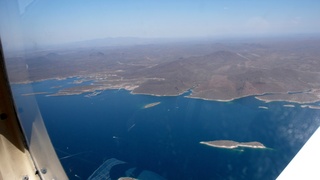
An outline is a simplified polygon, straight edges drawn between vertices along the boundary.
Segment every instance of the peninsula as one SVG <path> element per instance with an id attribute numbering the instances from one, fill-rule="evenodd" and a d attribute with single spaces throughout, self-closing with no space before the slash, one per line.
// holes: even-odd
<path id="1" fill-rule="evenodd" d="M 26 93 L 21 95 L 24 96 L 32 96 L 34 95 L 47 94 L 51 92 L 34 92 L 32 93 Z"/>
<path id="2" fill-rule="evenodd" d="M 255 142 L 239 142 L 228 140 L 217 140 L 215 141 L 201 141 L 200 144 L 203 144 L 208 146 L 220 148 L 233 149 L 241 147 L 250 148 L 258 148 L 262 149 L 266 148 L 262 143 L 254 141 Z"/>

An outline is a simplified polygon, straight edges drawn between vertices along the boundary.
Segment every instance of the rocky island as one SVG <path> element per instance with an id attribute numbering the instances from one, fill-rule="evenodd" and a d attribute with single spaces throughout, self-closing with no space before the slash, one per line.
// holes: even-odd
<path id="1" fill-rule="evenodd" d="M 220 148 L 233 149 L 241 147 L 250 148 L 259 148 L 261 149 L 266 148 L 262 143 L 254 141 L 255 142 L 239 142 L 228 140 L 217 140 L 215 141 L 201 141 L 200 144 L 208 145 L 208 146 Z"/>

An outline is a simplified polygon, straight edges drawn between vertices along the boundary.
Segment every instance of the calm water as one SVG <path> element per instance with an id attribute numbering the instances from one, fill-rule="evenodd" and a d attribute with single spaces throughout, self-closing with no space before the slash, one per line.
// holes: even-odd
<path id="1" fill-rule="evenodd" d="M 65 96 L 56 96 L 36 95 L 38 104 L 53 144 L 66 172 L 71 179 L 85 179 L 106 160 L 110 158 L 116 158 L 141 168 L 153 171 L 168 179 L 275 179 L 320 124 L 318 110 L 302 108 L 296 104 L 294 108 L 283 107 L 286 102 L 279 102 L 265 103 L 252 97 L 243 98 L 230 102 L 217 102 L 186 98 L 187 93 L 181 96 L 169 97 L 157 97 L 146 95 L 133 95 L 124 90 L 107 90 L 96 96 L 88 98 L 83 95 Z M 231 150 L 215 148 L 199 144 L 200 141 L 211 141 L 214 140 L 232 140 L 241 142 L 252 141 L 258 141 L 264 144 L 269 149 L 245 149 Z M 34 91 L 39 92 L 44 91 L 54 93 L 62 87 L 51 88 L 55 86 L 69 87 L 75 78 L 71 78 L 63 81 L 51 80 L 31 84 Z M 23 85 L 14 85 L 14 95 L 23 102 L 31 97 L 21 95 L 30 91 Z M 143 109 L 143 105 L 159 101 L 162 103 L 151 108 Z M 265 106 L 270 109 L 259 109 L 258 106 Z"/>

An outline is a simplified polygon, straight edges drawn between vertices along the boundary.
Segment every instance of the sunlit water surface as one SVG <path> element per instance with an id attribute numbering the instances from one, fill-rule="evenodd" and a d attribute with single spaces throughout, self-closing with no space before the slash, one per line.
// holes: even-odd
<path id="1" fill-rule="evenodd" d="M 293 108 L 283 106 L 287 102 L 276 102 L 266 103 L 258 100 L 253 97 L 247 97 L 229 102 L 220 102 L 195 99 L 185 97 L 191 92 L 178 96 L 166 97 L 158 97 L 146 95 L 134 95 L 125 90 L 107 90 L 96 96 L 84 97 L 90 93 L 68 96 L 47 96 L 43 94 L 35 95 L 43 118 L 55 149 L 70 179 L 87 179 L 106 159 L 115 158 L 127 162 L 135 166 L 155 172 L 168 179 L 275 179 L 320 124 L 318 110 L 305 108 L 301 108 L 297 103 Z M 231 150 L 215 148 L 199 144 L 200 141 L 211 141 L 214 140 L 232 140 L 240 142 L 257 141 L 263 143 L 268 149 L 253 149 L 247 148 Z M 73 82 L 77 78 L 71 78 L 64 80 L 50 80 L 32 83 L 33 92 L 47 92 L 51 94 L 57 92 L 60 88 L 74 86 Z M 31 97 L 21 95 L 31 90 L 24 87 L 29 85 L 13 85 L 15 97 L 23 101 Z M 162 102 L 152 108 L 144 108 L 148 103 Z M 263 105 L 269 109 L 257 108 Z M 18 110 L 23 112 L 17 105 Z"/>

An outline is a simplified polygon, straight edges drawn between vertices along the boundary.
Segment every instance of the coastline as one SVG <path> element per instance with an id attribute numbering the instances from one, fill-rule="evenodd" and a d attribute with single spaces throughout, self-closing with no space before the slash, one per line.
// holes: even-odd
<path id="1" fill-rule="evenodd" d="M 295 103 L 302 104 L 315 103 L 320 102 L 320 99 L 315 100 L 311 101 L 296 101 L 292 100 L 280 99 L 269 100 L 263 99 L 259 97 L 256 96 L 255 98 L 258 100 L 259 100 L 266 103 L 277 102 L 282 102 Z"/>
<path id="2" fill-rule="evenodd" d="M 32 92 L 34 93 L 30 93 L 20 94 L 23 96 L 30 96 L 34 95 L 47 94 L 52 93 L 50 92 Z"/>
<path id="3" fill-rule="evenodd" d="M 41 82 L 49 80 L 56 80 L 60 81 L 61 80 L 65 80 L 71 78 L 81 78 L 81 76 L 77 75 L 74 76 L 62 77 L 48 78 L 36 80 L 33 81 L 29 80 L 18 82 L 8 82 L 13 85 L 26 84 L 30 84 L 34 83 Z"/>
<path id="4" fill-rule="evenodd" d="M 113 90 L 118 90 L 122 89 L 126 90 L 130 92 L 130 94 L 137 95 L 146 95 L 160 97 L 171 97 L 178 96 L 182 95 L 191 91 L 191 93 L 183 97 L 208 101 L 226 102 L 230 102 L 239 99 L 247 97 L 253 97 L 258 100 L 266 103 L 283 101 L 283 102 L 303 104 L 313 103 L 320 102 L 320 97 L 310 100 L 306 101 L 294 100 L 286 98 L 270 98 L 266 97 L 275 95 L 278 96 L 284 95 L 282 96 L 289 96 L 304 95 L 306 92 L 308 96 L 310 93 L 318 91 L 315 89 L 310 89 L 307 91 L 297 91 L 293 93 L 292 91 L 284 92 L 267 92 L 258 94 L 254 94 L 239 96 L 227 99 L 221 99 L 217 98 L 215 99 L 193 96 L 193 88 L 186 89 L 186 90 L 179 93 L 167 94 L 159 95 L 161 94 L 133 92 L 140 86 L 138 84 L 132 83 L 125 83 L 121 84 L 115 84 L 117 85 L 106 84 L 95 86 L 94 84 L 86 86 L 79 86 L 79 88 L 84 88 L 84 89 L 77 90 L 75 86 L 74 89 L 70 90 L 66 89 L 61 89 L 56 93 L 48 95 L 46 96 L 58 96 L 75 95 L 79 95 L 90 92 L 93 93 L 96 91 Z M 50 80 L 58 80 L 56 81 L 64 80 L 72 78 L 80 78 L 76 82 L 71 84 L 80 84 L 84 81 L 85 77 L 77 75 L 79 76 L 73 76 L 54 78 L 43 79 L 34 81 L 15 82 L 10 84 L 30 84 L 43 81 Z M 284 104 L 284 107 L 292 107 L 292 105 L 288 106 Z"/>

